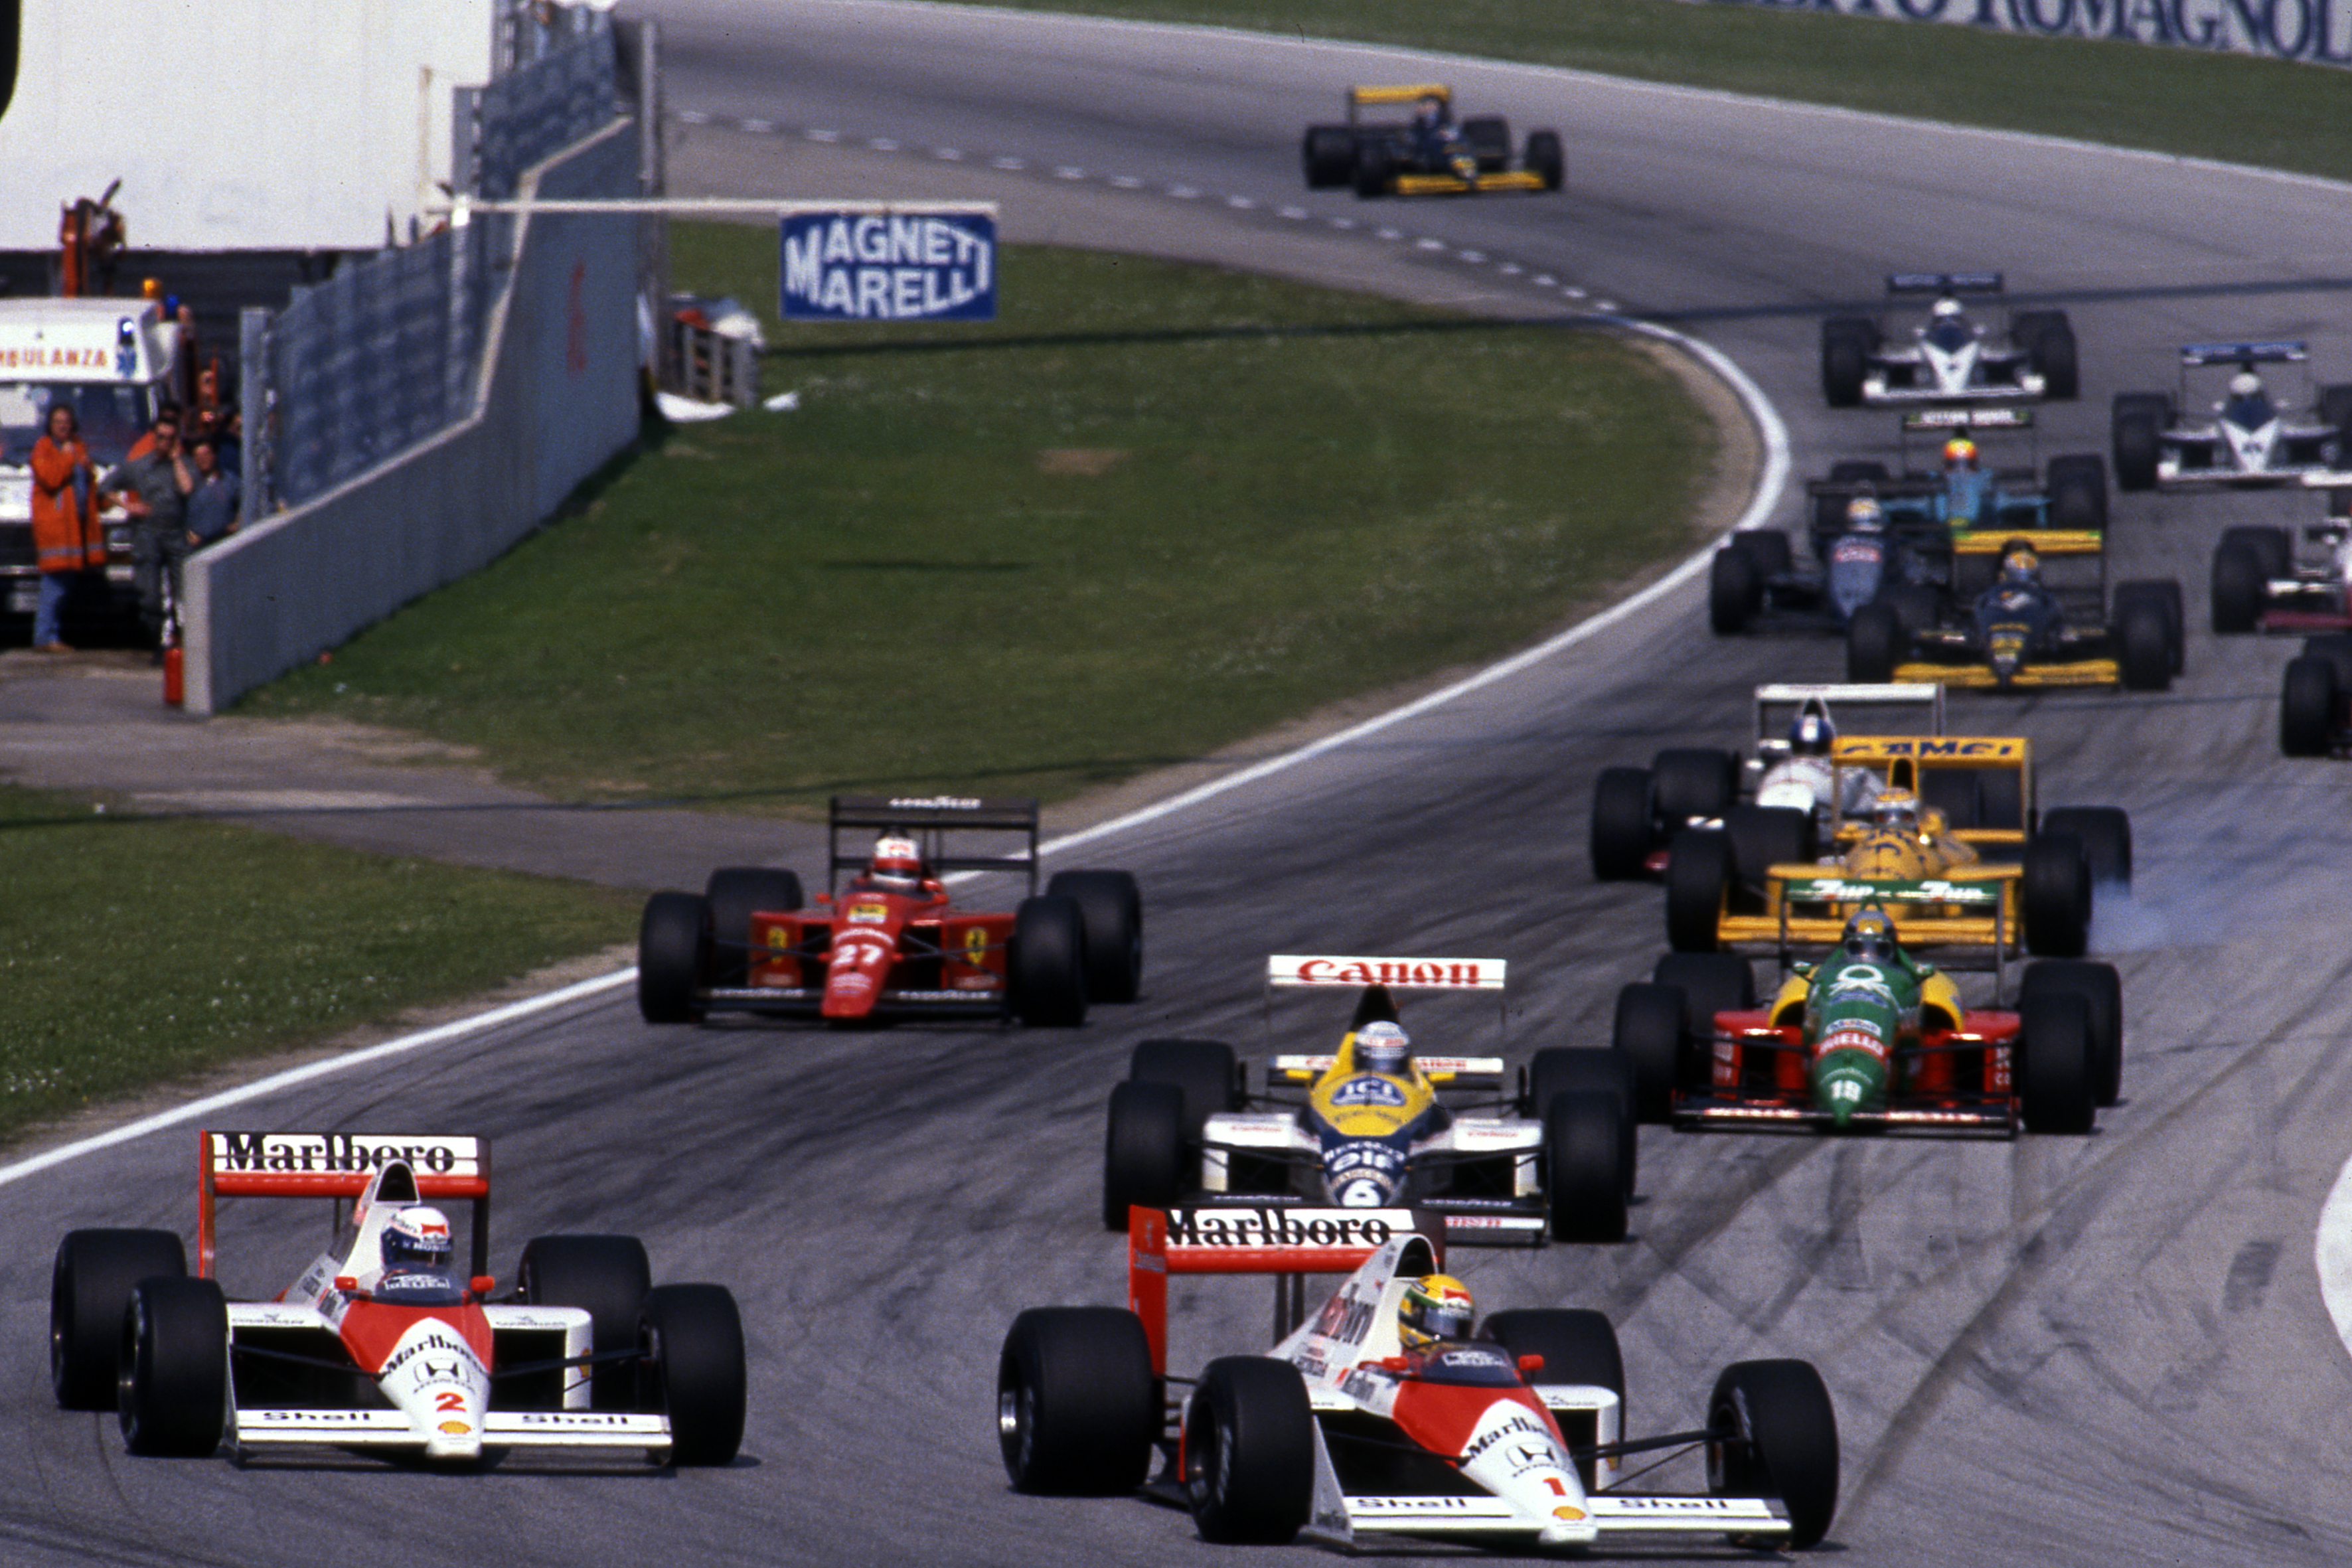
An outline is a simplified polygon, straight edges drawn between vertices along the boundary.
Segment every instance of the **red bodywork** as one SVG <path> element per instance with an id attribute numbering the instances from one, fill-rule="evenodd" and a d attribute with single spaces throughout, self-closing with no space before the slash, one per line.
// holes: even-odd
<path id="1" fill-rule="evenodd" d="M 1002 1010 L 1007 981 L 1006 949 L 1015 915 L 958 911 L 935 882 L 914 893 L 862 887 L 854 881 L 837 897 L 820 895 L 814 910 L 761 912 L 751 918 L 748 984 L 755 991 L 770 991 L 781 1012 L 799 1002 L 824 1019 L 866 1019 L 900 1005 L 929 1012 L 968 1005 L 980 1013 Z"/>
<path id="2" fill-rule="evenodd" d="M 1926 1124 L 1985 1122 L 1987 1104 L 2014 1106 L 2011 1042 L 2021 1025 L 2014 1012 L 1987 1010 L 1964 1012 L 1957 1029 L 1923 1027 L 1916 1045 L 1899 1046 L 1895 1054 L 1897 1075 L 1889 1087 L 1895 1119 Z M 1677 1111 L 1727 1120 L 1797 1120 L 1810 1115 L 1812 1103 L 1811 1071 L 1815 1052 L 1808 1048 L 1801 1022 L 1774 1025 L 1768 1009 L 1721 1011 L 1716 1015 L 1707 1089 L 1677 1095 Z"/>

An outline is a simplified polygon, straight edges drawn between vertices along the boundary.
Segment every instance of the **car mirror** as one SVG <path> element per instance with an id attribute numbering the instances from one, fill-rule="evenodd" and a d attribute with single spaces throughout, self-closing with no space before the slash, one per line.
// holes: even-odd
<path id="1" fill-rule="evenodd" d="M 1543 1371 L 1545 1366 L 1545 1359 L 1541 1354 L 1530 1353 L 1519 1355 L 1517 1359 L 1517 1369 L 1523 1375 L 1531 1376 Z"/>
<path id="2" fill-rule="evenodd" d="M 478 1297 L 488 1297 L 495 1288 L 497 1282 L 495 1277 L 488 1275 L 476 1275 L 469 1280 L 469 1287 L 473 1293 Z"/>
<path id="3" fill-rule="evenodd" d="M 332 1287 L 335 1290 L 344 1293 L 354 1293 L 358 1289 L 358 1282 L 355 1276 L 345 1274 L 333 1277 Z"/>

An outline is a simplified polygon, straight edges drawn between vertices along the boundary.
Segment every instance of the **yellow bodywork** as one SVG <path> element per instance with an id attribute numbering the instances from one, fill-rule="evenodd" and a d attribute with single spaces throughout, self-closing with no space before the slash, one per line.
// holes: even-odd
<path id="1" fill-rule="evenodd" d="M 1329 1068 L 1315 1078 L 1307 1099 L 1314 1116 L 1342 1137 L 1382 1137 L 1393 1134 L 1425 1116 L 1436 1103 L 1435 1087 L 1430 1076 L 1413 1064 L 1402 1074 L 1369 1074 L 1354 1065 L 1355 1033 L 1346 1035 Z M 1375 1077 L 1398 1089 L 1402 1104 L 1339 1103 L 1339 1091 L 1356 1079 Z"/>
<path id="2" fill-rule="evenodd" d="M 2023 666 L 2006 684 L 2007 689 L 2105 686 L 2120 685 L 2121 678 L 2118 663 L 2108 658 Z M 1947 686 L 1975 689 L 1992 689 L 2004 685 L 1990 668 L 1982 664 L 1949 665 L 1908 661 L 1896 667 L 1893 679 L 1898 681 L 1937 681 Z"/>
<path id="3" fill-rule="evenodd" d="M 1541 177 L 1530 171 L 1503 171 L 1481 174 L 1469 182 L 1449 174 L 1401 174 L 1392 177 L 1392 187 L 1396 195 L 1404 195 L 1521 191 L 1540 192 L 1546 189 Z"/>

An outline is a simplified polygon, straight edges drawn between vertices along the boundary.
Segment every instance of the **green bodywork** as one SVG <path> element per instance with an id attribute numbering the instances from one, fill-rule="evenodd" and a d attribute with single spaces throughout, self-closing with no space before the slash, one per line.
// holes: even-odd
<path id="1" fill-rule="evenodd" d="M 1840 947 L 1812 969 L 1805 1009 L 1804 1034 L 1811 1051 L 1810 1079 L 1815 1104 L 1842 1131 L 1854 1114 L 1885 1110 L 1893 1057 L 1917 1045 L 1926 968 L 1900 952 L 1890 961 L 1854 957 Z"/>

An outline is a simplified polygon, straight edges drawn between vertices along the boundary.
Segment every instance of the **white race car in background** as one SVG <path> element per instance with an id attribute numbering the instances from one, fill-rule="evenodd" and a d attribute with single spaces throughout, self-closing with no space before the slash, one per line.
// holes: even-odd
<path id="1" fill-rule="evenodd" d="M 2178 393 L 2123 393 L 2114 398 L 2110 416 L 2116 483 L 2124 490 L 2280 486 L 2326 476 L 2340 464 L 2352 464 L 2352 384 L 2312 387 L 2308 368 L 2308 345 L 2301 341 L 2193 343 L 2180 349 L 2180 375 Z M 2297 393 L 2289 403 L 2277 400 L 2254 367 L 2268 364 L 2304 365 Z M 2223 396 L 2192 398 L 2192 371 L 2229 371 Z"/>
<path id="2" fill-rule="evenodd" d="M 1546 1309 L 1493 1313 L 1475 1339 L 1406 1349 L 1398 1327 L 1406 1289 L 1440 1268 L 1444 1251 L 1405 1210 L 1269 1208 L 1255 1215 L 1219 1209 L 1141 1210 L 1129 1236 L 1129 1309 L 1049 1307 L 1024 1311 L 1012 1325 L 999 1362 L 999 1436 L 1014 1488 L 1029 1493 L 1108 1494 L 1138 1489 L 1188 1509 L 1209 1542 L 1281 1544 L 1301 1535 L 1349 1549 L 1388 1536 L 1520 1549 L 1662 1544 L 1708 1535 L 1761 1548 L 1811 1546 L 1825 1534 L 1835 1510 L 1840 1454 L 1831 1398 L 1811 1363 L 1784 1360 L 1735 1363 L 1716 1379 L 1699 1427 L 1634 1441 L 1623 1437 L 1624 1375 L 1613 1328 L 1600 1312 Z M 1166 1373 L 1168 1277 L 1193 1273 L 1275 1273 L 1278 1342 L 1267 1353 L 1215 1359 L 1192 1381 Z M 1696 1448 L 1706 1451 L 1708 1491 L 1685 1496 L 1630 1489 L 1622 1459 Z M 1354 1270 L 1311 1317 L 1302 1310 L 1299 1274 Z M 1171 1381 L 1189 1388 L 1172 1430 L 1162 1388 Z M 1164 1456 L 1160 1475 L 1147 1479 L 1154 1450 Z"/>
<path id="3" fill-rule="evenodd" d="M 1825 397 L 1832 407 L 2021 402 L 2073 398 L 2078 394 L 2077 346 L 2065 311 L 2051 310 L 2012 310 L 2004 333 L 1991 333 L 1968 318 L 1961 296 L 2000 294 L 2005 284 L 1999 272 L 1895 273 L 1885 279 L 1889 297 L 1933 296 L 1927 323 L 1912 329 L 1908 342 L 1887 332 L 1877 320 L 1863 316 L 1830 317 L 1822 328 L 1822 372 Z"/>
<path id="4" fill-rule="evenodd" d="M 488 1300 L 488 1148 L 478 1138 L 306 1132 L 202 1132 L 197 1273 L 190 1277 L 180 1235 L 148 1229 L 81 1229 L 67 1234 L 56 1256 L 50 1324 L 52 1384 L 64 1409 L 115 1409 L 132 1454 L 193 1457 L 293 1446 L 384 1448 L 442 1462 L 471 1462 L 507 1447 L 638 1448 L 657 1463 L 716 1466 L 735 1457 L 746 1415 L 740 1317 L 731 1294 L 715 1284 L 651 1287 L 645 1248 L 628 1237 L 540 1237 L 524 1249 L 517 1294 L 499 1303 Z M 230 1302 L 214 1275 L 215 1198 L 226 1195 L 346 1198 L 353 1205 L 337 1242 L 272 1300 Z M 387 1270 L 381 1238 L 403 1206 L 460 1200 L 471 1205 L 471 1276 Z"/>

